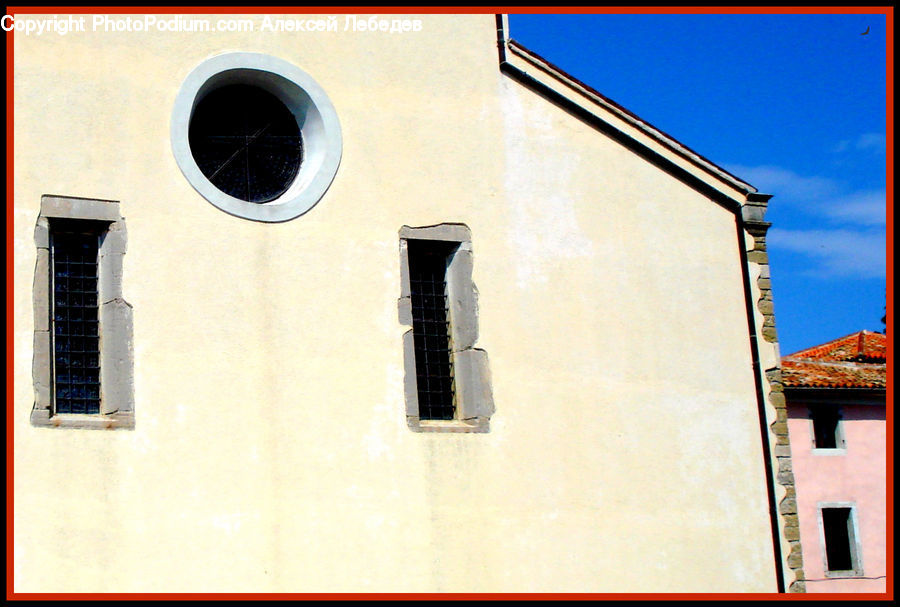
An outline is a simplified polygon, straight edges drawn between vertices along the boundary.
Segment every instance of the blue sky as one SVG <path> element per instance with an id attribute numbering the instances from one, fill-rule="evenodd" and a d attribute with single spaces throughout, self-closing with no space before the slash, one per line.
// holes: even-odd
<path id="1" fill-rule="evenodd" d="M 861 330 L 882 330 L 886 286 L 886 16 L 882 15 L 516 15 L 510 15 L 511 37 L 709 159 L 773 197 L 766 218 L 773 223 L 768 240 L 777 326 L 783 355 Z"/>

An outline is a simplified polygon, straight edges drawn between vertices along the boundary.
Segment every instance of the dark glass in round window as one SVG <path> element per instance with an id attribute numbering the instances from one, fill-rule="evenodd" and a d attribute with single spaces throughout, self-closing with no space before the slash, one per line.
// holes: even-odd
<path id="1" fill-rule="evenodd" d="M 263 203 L 276 199 L 287 190 L 296 177 L 303 155 L 301 132 L 294 115 L 277 97 L 258 87 L 241 84 L 222 86 L 209 93 L 196 105 L 190 124 L 188 137 L 192 155 L 203 174 L 220 190 L 236 198 L 255 203 Z"/>

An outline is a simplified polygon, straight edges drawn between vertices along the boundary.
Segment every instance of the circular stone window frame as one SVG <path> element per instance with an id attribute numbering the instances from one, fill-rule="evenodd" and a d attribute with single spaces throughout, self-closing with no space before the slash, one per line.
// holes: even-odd
<path id="1" fill-rule="evenodd" d="M 286 61 L 265 54 L 236 52 L 214 56 L 204 61 L 191 71 L 179 90 L 172 113 L 170 137 L 175 160 L 187 180 L 198 193 L 215 206 L 231 215 L 262 222 L 281 222 L 293 219 L 305 213 L 318 203 L 332 183 L 340 163 L 342 152 L 341 128 L 333 105 L 324 91 L 306 72 Z M 188 137 L 190 124 L 196 106 L 209 92 L 231 84 L 245 84 L 258 87 L 277 97 L 297 119 L 303 142 L 303 156 L 297 175 L 285 191 L 271 202 L 254 203 L 231 196 L 218 188 L 202 173 L 191 151 Z"/>

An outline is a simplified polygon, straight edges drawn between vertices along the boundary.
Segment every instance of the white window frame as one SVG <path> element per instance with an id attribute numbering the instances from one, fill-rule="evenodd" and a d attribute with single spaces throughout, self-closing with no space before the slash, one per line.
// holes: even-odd
<path id="1" fill-rule="evenodd" d="M 174 157 L 185 178 L 197 192 L 216 207 L 232 215 L 261 222 L 281 222 L 293 219 L 307 212 L 322 198 L 334 179 L 342 157 L 342 133 L 335 108 L 322 87 L 307 73 L 289 62 L 261 53 L 233 52 L 215 56 L 200 63 L 186 78 L 177 94 L 171 118 L 170 135 Z M 219 189 L 202 173 L 191 152 L 188 136 L 191 118 L 198 103 L 210 91 L 230 84 L 245 84 L 258 87 L 277 97 L 297 119 L 303 142 L 303 158 L 296 177 L 284 193 L 270 202 L 254 203 L 233 197 Z"/>
<path id="2" fill-rule="evenodd" d="M 812 454 L 819 456 L 841 456 L 846 455 L 847 451 L 846 442 L 844 432 L 844 423 L 842 410 L 838 405 L 824 404 L 812 404 L 808 406 L 810 441 Z M 837 422 L 835 432 L 836 447 L 819 447 L 816 443 L 815 423 L 814 416 L 823 407 L 834 408 L 837 414 Z"/>

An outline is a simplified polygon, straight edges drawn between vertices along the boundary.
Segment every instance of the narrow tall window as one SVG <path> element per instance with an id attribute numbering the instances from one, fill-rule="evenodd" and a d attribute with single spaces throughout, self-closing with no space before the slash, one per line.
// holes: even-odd
<path id="1" fill-rule="evenodd" d="M 398 301 L 398 318 L 401 323 L 412 328 L 403 334 L 404 386 L 407 425 L 414 432 L 490 432 L 489 424 L 494 408 L 487 352 L 475 346 L 478 338 L 478 315 L 477 290 L 472 280 L 473 256 L 471 233 L 467 226 L 455 222 L 422 227 L 403 226 L 400 231 L 400 258 L 401 296 Z"/>
<path id="2" fill-rule="evenodd" d="M 78 232 L 74 222 L 51 234 L 52 278 L 52 305 L 54 394 L 55 414 L 100 414 L 100 363 L 98 305 L 98 234 Z"/>
<path id="3" fill-rule="evenodd" d="M 851 507 L 823 507 L 821 511 L 825 546 L 827 572 L 854 572 L 859 568 L 856 550 Z"/>
<path id="4" fill-rule="evenodd" d="M 420 419 L 454 420 L 454 387 L 451 357 L 450 324 L 446 274 L 450 256 L 457 247 L 458 243 L 433 240 L 410 240 L 408 244 L 411 300 L 416 369 L 416 378 Z"/>
<path id="5" fill-rule="evenodd" d="M 843 447 L 843 442 L 840 431 L 840 414 L 837 407 L 831 406 L 820 405 L 811 409 L 810 414 L 812 419 L 815 447 L 817 449 L 834 449 Z"/>
<path id="6" fill-rule="evenodd" d="M 32 371 L 35 399 L 30 418 L 32 425 L 45 428 L 114 429 L 131 429 L 135 428 L 133 373 L 133 307 L 125 300 L 123 291 L 124 259 L 127 246 L 126 226 L 117 201 L 43 195 L 35 229 L 36 258 L 33 288 L 34 329 Z"/>

